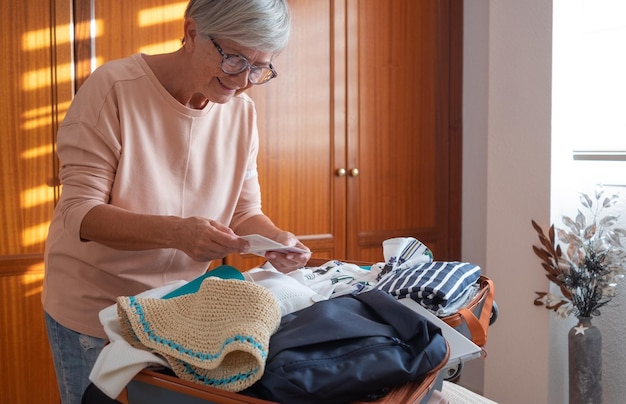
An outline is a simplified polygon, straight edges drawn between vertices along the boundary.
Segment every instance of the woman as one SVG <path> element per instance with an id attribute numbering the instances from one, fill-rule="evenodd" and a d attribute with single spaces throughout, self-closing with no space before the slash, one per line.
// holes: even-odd
<path id="1" fill-rule="evenodd" d="M 191 280 L 205 272 L 210 261 L 234 253 L 246 252 L 250 245 L 239 235 L 260 234 L 287 245 L 307 249 L 293 234 L 278 228 L 262 212 L 256 162 L 258 139 L 254 104 L 243 92 L 251 86 L 263 84 L 277 76 L 271 61 L 287 44 L 290 26 L 289 11 L 284 0 L 190 0 L 185 13 L 183 46 L 173 53 L 149 56 L 141 54 L 108 63 L 97 69 L 79 90 L 58 132 L 58 153 L 61 163 L 60 178 L 63 184 L 63 193 L 52 220 L 45 255 L 46 270 L 43 299 L 47 328 L 63 403 L 78 403 L 89 381 L 88 375 L 106 339 L 98 317 L 100 310 L 114 303 L 117 296 L 133 295 L 177 279 Z M 267 252 L 266 257 L 277 270 L 286 272 L 304 265 L 311 254 Z"/>

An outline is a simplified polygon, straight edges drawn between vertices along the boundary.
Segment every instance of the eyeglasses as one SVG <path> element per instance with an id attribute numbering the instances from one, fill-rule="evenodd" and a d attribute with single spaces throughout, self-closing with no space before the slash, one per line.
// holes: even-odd
<path id="1" fill-rule="evenodd" d="M 253 65 L 244 56 L 233 54 L 225 54 L 221 48 L 212 37 L 208 37 L 211 41 L 222 57 L 221 69 L 225 73 L 231 75 L 237 75 L 249 69 L 248 80 L 251 84 L 258 85 L 266 83 L 277 76 L 277 73 L 271 63 L 268 67 L 261 67 Z"/>

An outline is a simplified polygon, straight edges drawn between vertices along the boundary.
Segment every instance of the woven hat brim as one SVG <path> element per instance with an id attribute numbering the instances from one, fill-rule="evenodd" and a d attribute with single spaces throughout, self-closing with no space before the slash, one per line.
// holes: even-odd
<path id="1" fill-rule="evenodd" d="M 179 377 L 206 385 L 210 385 L 231 391 L 240 391 L 250 386 L 261 377 L 264 370 L 270 337 L 276 330 L 280 322 L 280 308 L 273 294 L 267 289 L 251 282 L 213 278 L 206 278 L 197 293 L 165 300 L 148 298 L 118 297 L 118 313 L 123 336 L 131 345 L 157 353 L 165 358 Z"/>

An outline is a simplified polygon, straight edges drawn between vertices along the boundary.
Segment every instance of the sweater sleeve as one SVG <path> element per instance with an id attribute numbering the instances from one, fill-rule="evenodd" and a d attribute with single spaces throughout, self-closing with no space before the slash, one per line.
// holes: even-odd
<path id="1" fill-rule="evenodd" d="M 96 72 L 83 84 L 58 131 L 57 150 L 61 164 L 59 177 L 63 187 L 63 196 L 59 207 L 62 213 L 64 228 L 72 238 L 79 239 L 82 220 L 91 209 L 100 204 L 108 203 L 121 152 L 121 144 L 119 136 L 119 125 L 115 117 L 117 114 L 113 91 L 104 87 Z M 114 127 L 107 128 L 106 135 L 98 126 L 98 121 L 105 121 Z"/>

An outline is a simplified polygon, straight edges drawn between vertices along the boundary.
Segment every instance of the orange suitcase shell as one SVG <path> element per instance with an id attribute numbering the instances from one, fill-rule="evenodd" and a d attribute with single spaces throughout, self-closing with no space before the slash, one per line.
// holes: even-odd
<path id="1" fill-rule="evenodd" d="M 488 327 L 496 321 L 498 312 L 494 299 L 494 284 L 492 280 L 486 276 L 481 275 L 477 282 L 480 288 L 477 294 L 466 306 L 462 308 L 456 313 L 445 317 L 441 317 L 442 320 L 465 336 L 477 345 L 482 347 L 486 344 L 488 335 Z"/>

